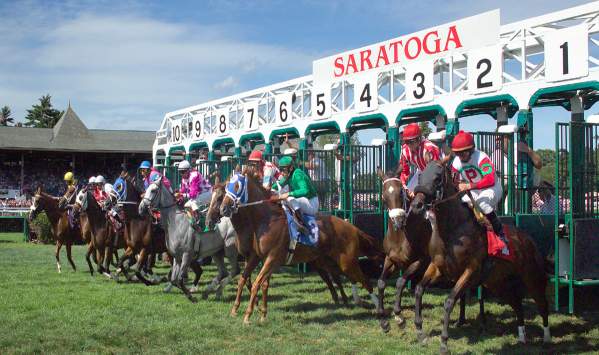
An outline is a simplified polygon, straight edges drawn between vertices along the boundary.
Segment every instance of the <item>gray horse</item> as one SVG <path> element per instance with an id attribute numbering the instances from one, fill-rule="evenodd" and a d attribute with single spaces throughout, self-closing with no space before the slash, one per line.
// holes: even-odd
<path id="1" fill-rule="evenodd" d="M 139 206 L 139 214 L 146 213 L 149 207 L 160 209 L 162 227 L 167 231 L 166 244 L 168 250 L 172 257 L 172 266 L 170 278 L 171 284 L 181 289 L 191 302 L 197 302 L 185 285 L 183 278 L 190 266 L 197 275 L 192 290 L 197 289 L 197 283 L 202 270 L 196 260 L 206 257 L 212 256 L 218 268 L 218 275 L 208 287 L 203 295 L 205 299 L 210 291 L 216 291 L 219 297 L 222 293 L 222 289 L 230 282 L 231 278 L 239 274 L 239 268 L 237 260 L 237 250 L 235 245 L 236 233 L 229 219 L 222 219 L 215 230 L 198 234 L 192 227 L 185 212 L 178 207 L 173 193 L 163 183 L 160 177 L 148 187 Z M 225 255 L 231 267 L 231 272 L 227 271 L 224 260 Z"/>

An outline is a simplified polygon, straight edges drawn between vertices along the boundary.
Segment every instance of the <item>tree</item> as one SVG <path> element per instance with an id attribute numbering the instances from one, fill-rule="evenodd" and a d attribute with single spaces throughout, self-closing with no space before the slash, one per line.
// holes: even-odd
<path id="1" fill-rule="evenodd" d="M 428 121 L 424 121 L 419 123 L 419 126 L 421 130 L 422 134 L 422 136 L 426 138 L 432 131 L 432 129 L 431 129 Z"/>
<path id="2" fill-rule="evenodd" d="M 32 109 L 27 110 L 28 113 L 26 117 L 26 121 L 25 126 L 40 128 L 53 128 L 60 118 L 63 115 L 64 111 L 60 111 L 53 108 L 51 102 L 51 96 L 48 94 L 39 99 L 40 103 L 32 106 Z"/>
<path id="3" fill-rule="evenodd" d="M 14 121 L 11 110 L 8 106 L 5 106 L 0 109 L 0 126 L 7 126 Z"/>

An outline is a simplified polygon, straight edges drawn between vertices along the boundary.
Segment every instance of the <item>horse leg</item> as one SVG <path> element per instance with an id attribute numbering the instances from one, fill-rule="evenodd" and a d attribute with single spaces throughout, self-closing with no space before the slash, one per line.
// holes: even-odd
<path id="1" fill-rule="evenodd" d="M 405 325 L 405 319 L 401 315 L 402 311 L 402 307 L 401 305 L 402 301 L 403 291 L 407 282 L 412 279 L 415 273 L 419 268 L 421 264 L 420 259 L 407 267 L 402 274 L 402 276 L 397 279 L 396 284 L 396 295 L 394 307 L 394 318 L 397 324 L 401 327 Z"/>
<path id="2" fill-rule="evenodd" d="M 223 254 L 220 254 L 214 258 L 218 268 L 218 280 L 217 287 L 215 291 L 217 299 L 221 299 L 223 294 L 223 290 L 230 281 L 231 280 L 231 276 L 228 271 L 225 263 Z"/>
<path id="3" fill-rule="evenodd" d="M 142 273 L 143 270 L 144 272 L 144 266 L 146 263 L 147 255 L 147 251 L 145 247 L 141 249 L 137 263 L 135 266 L 135 273 L 139 280 L 140 279 L 146 286 L 150 286 L 154 284 L 146 278 Z"/>
<path id="4" fill-rule="evenodd" d="M 384 294 L 386 286 L 386 280 L 388 276 L 394 271 L 395 265 L 393 261 L 387 255 L 385 258 L 383 269 L 377 283 L 378 293 L 378 302 L 376 311 L 379 318 L 379 322 L 382 329 L 385 333 L 389 332 L 390 328 L 388 320 L 385 318 L 384 309 Z"/>
<path id="5" fill-rule="evenodd" d="M 87 249 L 85 257 L 90 271 L 90 273 L 93 277 L 94 270 L 93 272 L 93 267 L 91 261 L 91 255 L 93 251 L 93 247 L 91 243 L 88 243 Z"/>
<path id="6" fill-rule="evenodd" d="M 76 267 L 72 258 L 72 244 L 71 242 L 67 242 L 66 245 L 67 258 L 74 271 L 76 271 Z"/>
<path id="7" fill-rule="evenodd" d="M 548 320 L 549 308 L 545 292 L 547 282 L 543 268 L 539 267 L 539 271 L 525 272 L 522 277 L 529 294 L 534 300 L 537 306 L 539 314 L 540 314 L 543 320 L 543 327 L 544 335 L 543 339 L 544 343 L 551 343 L 551 335 Z"/>
<path id="8" fill-rule="evenodd" d="M 177 277 L 178 281 L 178 286 L 192 303 L 197 303 L 197 299 L 193 296 L 187 288 L 184 282 L 183 275 L 188 269 L 191 262 L 192 256 L 190 252 L 184 252 L 182 258 L 182 260 Z"/>
<path id="9" fill-rule="evenodd" d="M 422 298 L 424 291 L 424 289 L 428 286 L 430 282 L 434 280 L 440 276 L 440 271 L 434 263 L 430 263 L 427 268 L 421 280 L 416 287 L 415 292 L 415 315 L 414 322 L 416 329 L 417 334 L 417 338 L 419 342 L 423 342 L 426 338 L 423 332 L 422 327 L 423 322 L 422 317 Z"/>
<path id="10" fill-rule="evenodd" d="M 338 295 L 332 282 L 330 274 L 326 271 L 315 265 L 314 265 L 317 272 L 323 281 L 324 281 L 328 288 L 330 292 L 333 299 L 334 303 L 338 305 L 339 303 Z"/>
<path id="11" fill-rule="evenodd" d="M 455 304 L 456 298 L 460 297 L 469 286 L 472 279 L 472 275 L 474 274 L 475 266 L 471 263 L 464 271 L 460 277 L 457 281 L 454 287 L 445 301 L 444 306 L 444 316 L 443 327 L 441 337 L 441 346 L 440 351 L 443 355 L 449 353 L 448 346 L 448 331 L 450 316 L 452 311 Z"/>
<path id="12" fill-rule="evenodd" d="M 190 264 L 190 266 L 195 275 L 192 288 L 190 290 L 191 293 L 196 293 L 198 290 L 198 284 L 201 276 L 203 272 L 203 270 L 201 266 L 197 261 L 198 260 L 193 260 Z"/>
<path id="13" fill-rule="evenodd" d="M 132 248 L 128 246 L 125 251 L 123 255 L 118 259 L 116 272 L 115 273 L 117 277 L 122 271 L 127 277 L 127 271 L 124 265 L 125 260 L 126 260 L 131 256 L 133 252 Z"/>
<path id="14" fill-rule="evenodd" d="M 349 303 L 348 298 L 344 290 L 344 289 L 341 277 L 340 278 L 340 273 L 336 272 L 331 272 L 329 274 L 340 292 L 343 303 L 347 306 Z"/>
<path id="15" fill-rule="evenodd" d="M 59 273 L 61 273 L 61 267 L 59 255 L 61 247 L 62 247 L 62 241 L 58 240 L 57 239 L 56 244 L 55 256 L 58 272 Z"/>
<path id="16" fill-rule="evenodd" d="M 346 274 L 352 283 L 352 292 L 354 299 L 358 303 L 362 303 L 357 293 L 356 283 L 360 283 L 369 293 L 369 295 L 376 308 L 378 303 L 378 299 L 373 293 L 373 289 L 367 280 L 360 267 L 357 258 L 349 255 L 344 255 L 346 256 L 341 256 L 339 265 L 343 273 Z"/>
<path id="17" fill-rule="evenodd" d="M 262 305 L 259 309 L 261 315 L 260 320 L 260 322 L 264 322 L 266 320 L 267 312 L 267 298 L 269 285 L 270 277 L 268 277 L 262 284 Z"/>
<path id="18" fill-rule="evenodd" d="M 252 271 L 256 268 L 259 262 L 258 256 L 253 253 L 249 256 L 244 269 L 239 279 L 238 284 L 235 302 L 230 312 L 231 316 L 236 316 L 241 302 L 241 298 L 244 286 L 247 284 L 250 292 L 251 292 L 251 275 Z"/>
<path id="19" fill-rule="evenodd" d="M 110 278 L 111 278 L 110 271 L 109 272 L 110 262 L 112 258 L 112 247 L 109 242 L 105 244 L 104 255 L 104 275 Z"/>
<path id="20" fill-rule="evenodd" d="M 275 263 L 275 258 L 271 255 L 269 255 L 264 262 L 262 267 L 252 287 L 249 301 L 248 306 L 244 315 L 244 324 L 250 324 L 250 318 L 253 312 L 255 306 L 257 302 L 257 294 L 262 285 L 272 274 L 275 268 L 279 266 L 280 263 Z"/>

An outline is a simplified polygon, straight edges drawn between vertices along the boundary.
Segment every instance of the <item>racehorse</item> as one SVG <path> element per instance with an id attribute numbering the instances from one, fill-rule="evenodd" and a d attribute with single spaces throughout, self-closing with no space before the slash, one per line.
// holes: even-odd
<path id="1" fill-rule="evenodd" d="M 251 288 L 250 299 L 244 317 L 244 323 L 248 324 L 256 303 L 258 290 L 262 287 L 263 305 L 261 319 L 265 319 L 267 312 L 266 300 L 271 274 L 285 263 L 288 256 L 289 240 L 287 221 L 283 210 L 280 206 L 269 203 L 263 206 L 256 205 L 268 198 L 270 193 L 252 176 L 235 174 L 229 183 L 220 207 L 220 214 L 225 217 L 230 217 L 239 238 L 249 242 L 248 236 L 254 235 L 252 246 L 257 257 L 263 260 L 263 265 Z M 319 230 L 318 248 L 297 244 L 289 264 L 307 262 L 326 256 L 335 261 L 341 271 L 354 283 L 359 283 L 367 290 L 376 305 L 377 298 L 372 294 L 372 288 L 359 266 L 358 257 L 383 258 L 383 251 L 376 239 L 368 235 L 349 223 L 337 217 L 324 215 L 317 218 Z"/>
<path id="2" fill-rule="evenodd" d="M 431 260 L 423 277 L 416 287 L 415 314 L 415 324 L 419 338 L 423 339 L 421 307 L 424 288 L 432 281 L 443 275 L 456 283 L 444 304 L 444 319 L 441 337 L 441 353 L 447 353 L 449 317 L 456 300 L 467 288 L 480 283 L 507 302 L 516 312 L 520 342 L 526 342 L 522 301 L 526 289 L 536 303 L 543 322 L 545 342 L 551 342 L 551 337 L 548 322 L 548 305 L 545 293 L 547 278 L 544 268 L 544 262 L 531 239 L 521 231 L 511 227 L 506 228 L 510 252 L 514 256 L 513 262 L 488 256 L 487 251 L 487 230 L 476 221 L 473 210 L 461 202 L 461 196 L 452 180 L 452 174 L 448 165 L 449 157 L 441 161 L 431 161 L 420 176 L 419 185 L 415 190 L 416 195 L 411 204 L 411 213 L 427 216 L 433 229 L 428 247 Z"/>
<path id="3" fill-rule="evenodd" d="M 71 228 L 68 220 L 67 211 L 58 207 L 59 198 L 50 195 L 43 192 L 41 186 L 39 186 L 32 200 L 32 204 L 30 208 L 29 221 L 32 221 L 41 211 L 45 211 L 51 225 L 51 231 L 56 243 L 56 248 L 55 255 L 58 272 L 61 273 L 61 267 L 59 255 L 60 250 L 63 244 L 66 246 L 67 258 L 74 271 L 76 271 L 76 267 L 72 259 L 71 249 L 73 242 L 81 238 L 80 230 Z"/>
<path id="4" fill-rule="evenodd" d="M 158 232 L 153 226 L 151 216 L 147 214 L 139 215 L 138 209 L 141 193 L 136 187 L 134 181 L 129 177 L 122 178 L 123 200 L 117 203 L 122 206 L 124 217 L 124 224 L 123 233 L 126 244 L 126 248 L 125 252 L 118 261 L 117 266 L 117 274 L 122 270 L 126 275 L 128 270 L 124 266 L 125 261 L 135 262 L 135 255 L 138 255 L 137 261 L 130 269 L 135 272 L 137 277 L 147 285 L 153 285 L 154 283 L 148 280 L 141 272 L 142 268 L 151 273 L 150 261 L 153 261 L 155 254 L 164 252 L 166 249 L 164 242 L 163 234 Z"/>
<path id="5" fill-rule="evenodd" d="M 159 209 L 161 214 L 161 222 L 167 233 L 166 244 L 169 252 L 172 257 L 171 284 L 181 289 L 191 302 L 198 302 L 185 285 L 183 280 L 183 276 L 190 266 L 196 275 L 194 282 L 195 289 L 202 271 L 197 259 L 212 256 L 219 270 L 218 278 L 222 280 L 219 287 L 221 290 L 231 279 L 239 273 L 237 258 L 238 254 L 233 241 L 237 236 L 229 219 L 223 219 L 218 225 L 216 230 L 198 234 L 192 226 L 185 212 L 179 207 L 173 194 L 169 189 L 165 187 L 161 177 L 148 187 L 138 208 L 139 215 L 143 215 L 150 207 Z M 226 256 L 232 269 L 228 272 L 225 265 L 223 254 Z M 205 298 L 208 293 L 204 293 Z"/>
<path id="6" fill-rule="evenodd" d="M 241 303 L 242 290 L 246 286 L 251 293 L 251 274 L 260 260 L 253 249 L 254 237 L 252 233 L 243 238 L 236 238 L 237 251 L 246 259 L 246 265 L 239 279 L 238 284 L 236 298 L 233 307 L 230 312 L 232 316 L 236 316 Z M 335 304 L 339 304 L 339 299 L 335 285 L 337 286 L 344 305 L 348 305 L 348 299 L 343 288 L 341 277 L 341 272 L 335 262 L 325 257 L 323 257 L 307 263 L 312 269 L 316 270 L 327 286 Z M 220 208 L 225 195 L 225 184 L 217 181 L 213 186 L 213 192 L 206 218 L 206 225 L 210 230 L 221 219 Z M 353 295 L 355 303 L 361 303 L 362 301 L 358 296 L 356 291 Z M 263 292 L 263 302 L 262 309 L 264 309 L 266 302 L 266 297 Z M 351 289 L 358 291 L 355 287 Z"/>
<path id="7" fill-rule="evenodd" d="M 428 245 L 432 232 L 430 224 L 422 215 L 405 213 L 410 202 L 403 184 L 399 178 L 399 171 L 383 174 L 382 170 L 377 169 L 377 174 L 382 181 L 382 195 L 384 203 L 388 211 L 388 222 L 386 235 L 383 244 L 386 256 L 382 272 L 378 281 L 379 299 L 377 313 L 380 319 L 381 328 L 387 333 L 390 329 L 389 322 L 384 316 L 384 291 L 386 287 L 386 279 L 399 269 L 403 272 L 396 281 L 396 296 L 394 308 L 395 321 L 401 326 L 405 325 L 405 320 L 401 315 L 402 309 L 401 304 L 404 287 L 408 281 L 417 281 L 424 271 L 425 267 L 430 263 L 430 257 L 428 253 Z M 461 298 L 458 324 L 465 324 L 465 294 Z M 484 322 L 484 301 L 482 296 L 479 301 L 480 305 L 481 318 Z"/>
<path id="8" fill-rule="evenodd" d="M 91 189 L 83 189 L 77 197 L 76 203 L 73 207 L 76 213 L 82 212 L 86 214 L 90 231 L 93 248 L 96 252 L 97 268 L 98 272 L 111 278 L 109 268 L 115 245 L 114 238 L 117 238 L 117 247 L 124 247 L 122 239 L 116 233 L 106 217 L 106 213 L 98 203 L 94 197 Z"/>

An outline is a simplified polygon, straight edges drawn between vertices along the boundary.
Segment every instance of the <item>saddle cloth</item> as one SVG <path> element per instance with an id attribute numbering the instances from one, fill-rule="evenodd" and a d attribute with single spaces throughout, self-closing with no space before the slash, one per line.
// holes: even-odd
<path id="1" fill-rule="evenodd" d="M 514 261 L 513 249 L 508 237 L 508 245 L 507 245 L 509 253 L 506 255 L 502 253 L 502 249 L 506 246 L 503 241 L 494 231 L 490 223 L 481 211 L 477 208 L 473 208 L 474 215 L 478 223 L 486 229 L 488 255 L 494 257 L 500 258 L 509 261 Z M 504 234 L 506 237 L 509 235 L 507 226 L 503 225 Z"/>
<path id="2" fill-rule="evenodd" d="M 294 241 L 312 247 L 316 247 L 318 243 L 319 230 L 316 217 L 311 215 L 303 214 L 303 221 L 305 225 L 309 228 L 310 233 L 307 235 L 300 233 L 291 211 L 286 206 L 284 209 L 286 215 L 289 233 L 291 241 Z"/>

